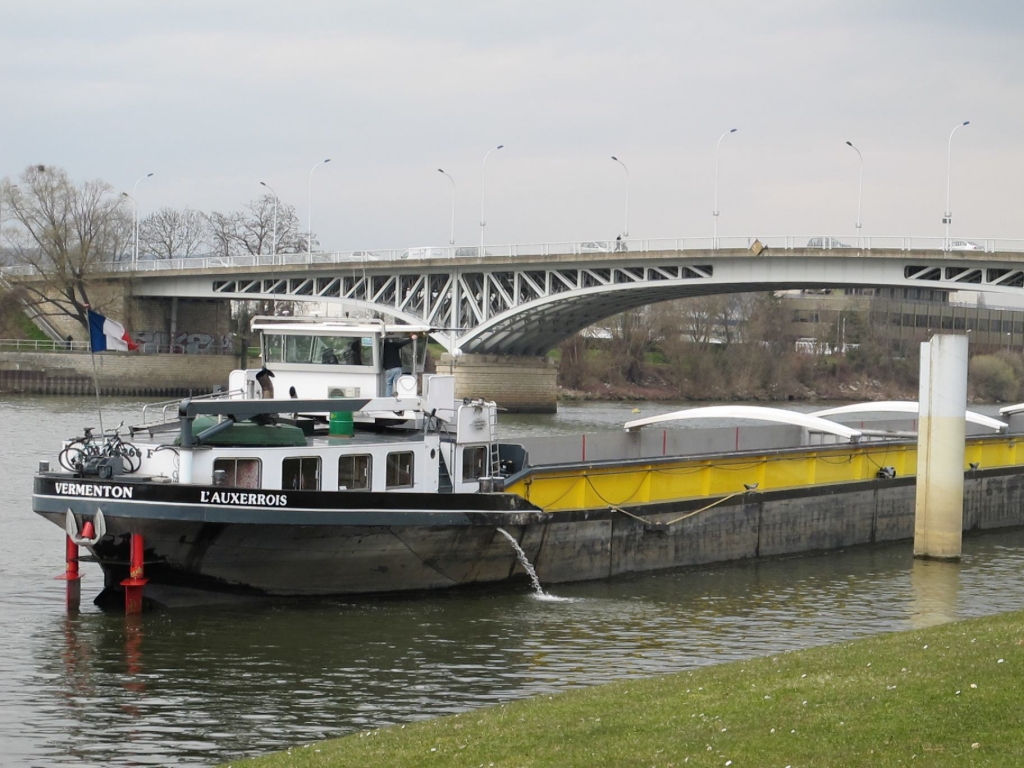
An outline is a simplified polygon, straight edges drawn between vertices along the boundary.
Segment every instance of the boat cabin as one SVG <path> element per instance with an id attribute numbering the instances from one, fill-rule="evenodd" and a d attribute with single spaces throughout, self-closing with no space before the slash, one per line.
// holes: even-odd
<path id="1" fill-rule="evenodd" d="M 396 383 L 394 395 L 413 396 L 420 392 L 419 378 L 426 366 L 429 326 L 388 324 L 379 319 L 329 319 L 294 317 L 261 317 L 254 318 L 250 328 L 260 336 L 261 368 L 233 371 L 229 378 L 229 389 L 248 398 L 279 399 L 317 399 L 333 397 L 377 397 L 387 395 L 383 359 L 383 345 L 388 340 L 397 340 L 402 346 L 400 350 L 403 374 Z"/>

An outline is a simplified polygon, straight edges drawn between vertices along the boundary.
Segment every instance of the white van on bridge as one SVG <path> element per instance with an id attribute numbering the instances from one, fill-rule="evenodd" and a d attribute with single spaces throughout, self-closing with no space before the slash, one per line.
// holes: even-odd
<path id="1" fill-rule="evenodd" d="M 442 247 L 415 247 L 402 252 L 401 259 L 421 259 L 444 258 L 448 256 L 449 249 Z"/>

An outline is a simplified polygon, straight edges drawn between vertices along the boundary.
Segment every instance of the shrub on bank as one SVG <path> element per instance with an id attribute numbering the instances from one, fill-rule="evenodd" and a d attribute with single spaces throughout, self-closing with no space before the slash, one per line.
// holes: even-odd
<path id="1" fill-rule="evenodd" d="M 1008 361 L 997 355 L 980 355 L 971 359 L 969 365 L 969 382 L 977 398 L 999 402 L 1007 402 L 1016 400 L 1019 392 L 1019 379 L 1012 366 Z"/>

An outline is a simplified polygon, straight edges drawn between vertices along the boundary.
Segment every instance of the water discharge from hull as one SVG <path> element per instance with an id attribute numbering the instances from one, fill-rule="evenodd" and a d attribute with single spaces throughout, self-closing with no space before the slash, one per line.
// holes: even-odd
<path id="1" fill-rule="evenodd" d="M 536 571 L 516 539 L 503 528 L 497 526 L 496 530 L 508 540 L 515 552 L 520 563 L 530 578 L 534 592 L 534 596 L 538 599 L 548 601 L 557 602 L 569 599 L 567 598 L 562 598 L 546 593 L 543 589 Z"/>

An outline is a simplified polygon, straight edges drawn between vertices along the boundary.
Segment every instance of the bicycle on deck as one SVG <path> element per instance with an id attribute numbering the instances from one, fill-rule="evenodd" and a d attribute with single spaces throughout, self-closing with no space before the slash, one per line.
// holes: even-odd
<path id="1" fill-rule="evenodd" d="M 137 471 L 141 465 L 141 452 L 135 445 L 122 439 L 119 432 L 124 424 L 123 420 L 117 427 L 109 431 L 102 437 L 96 436 L 92 427 L 84 427 L 84 435 L 73 439 L 63 448 L 58 457 L 59 463 L 65 470 L 79 474 L 83 472 L 88 461 L 95 458 L 120 457 L 126 472 L 131 473 Z"/>

